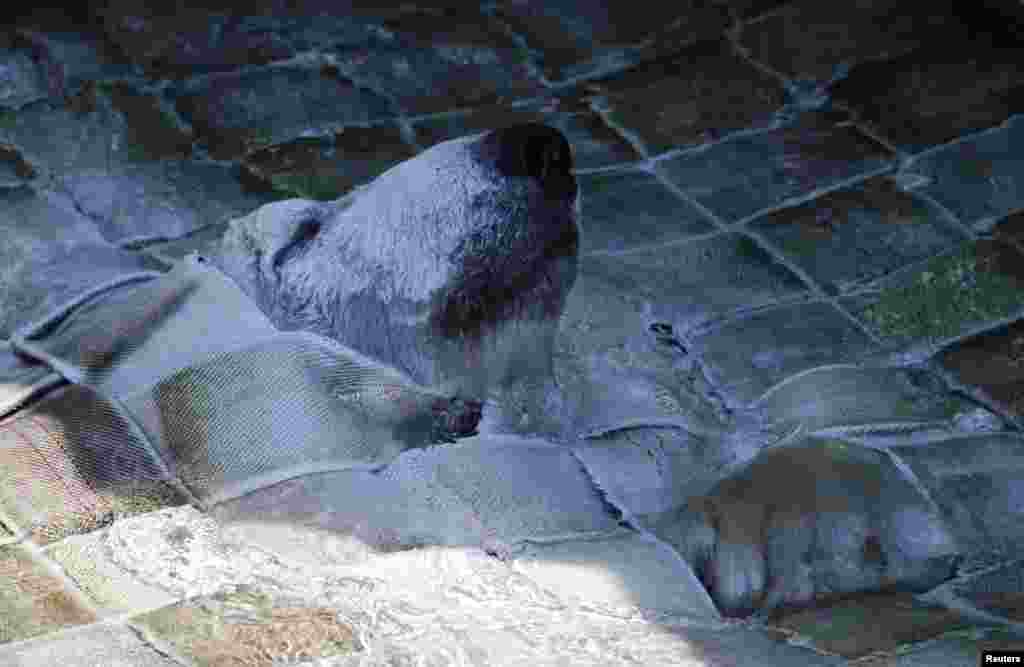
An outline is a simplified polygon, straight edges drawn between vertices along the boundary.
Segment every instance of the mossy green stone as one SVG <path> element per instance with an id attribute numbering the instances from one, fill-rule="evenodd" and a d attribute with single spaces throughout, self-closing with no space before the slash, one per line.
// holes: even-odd
<path id="1" fill-rule="evenodd" d="M 878 301 L 865 309 L 865 316 L 885 336 L 916 339 L 937 340 L 953 337 L 960 333 L 965 322 L 999 319 L 1008 315 L 1021 305 L 1020 290 L 1010 278 L 989 271 L 979 270 L 975 251 L 971 245 L 965 244 L 956 253 L 932 259 L 910 285 L 883 290 Z"/>

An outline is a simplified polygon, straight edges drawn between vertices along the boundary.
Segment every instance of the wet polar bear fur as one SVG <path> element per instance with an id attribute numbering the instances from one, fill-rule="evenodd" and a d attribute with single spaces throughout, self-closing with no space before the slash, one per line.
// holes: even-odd
<path id="1" fill-rule="evenodd" d="M 552 353 L 558 318 L 576 279 L 580 236 L 577 187 L 569 144 L 561 133 L 549 127 L 530 123 L 446 141 L 396 166 L 338 200 L 326 203 L 295 199 L 270 204 L 232 223 L 213 262 L 239 284 L 281 330 L 304 329 L 324 335 L 408 373 L 415 381 L 465 398 L 484 399 L 497 389 L 526 381 L 548 383 L 552 378 Z"/>

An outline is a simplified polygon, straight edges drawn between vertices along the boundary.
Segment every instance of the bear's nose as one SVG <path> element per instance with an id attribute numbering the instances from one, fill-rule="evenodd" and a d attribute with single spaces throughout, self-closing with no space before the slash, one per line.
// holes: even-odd
<path id="1" fill-rule="evenodd" d="M 548 199 L 575 199 L 577 183 L 572 173 L 573 162 L 570 145 L 565 136 L 557 129 L 538 123 L 524 123 L 488 132 L 483 139 L 480 152 L 482 158 L 491 163 L 500 174 L 507 177 L 528 177 L 537 180 Z"/>

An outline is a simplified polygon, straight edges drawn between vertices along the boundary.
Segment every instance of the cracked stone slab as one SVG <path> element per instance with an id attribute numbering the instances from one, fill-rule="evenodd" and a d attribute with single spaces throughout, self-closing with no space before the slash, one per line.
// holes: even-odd
<path id="1" fill-rule="evenodd" d="M 900 149 L 913 153 L 999 124 L 1024 109 L 1024 79 L 1018 65 L 1024 55 L 1024 50 L 1019 45 L 991 47 L 964 30 L 957 39 L 941 38 L 930 48 L 914 51 L 890 60 L 867 63 L 855 67 L 848 76 L 832 85 L 829 91 L 833 100 L 855 110 L 860 120 Z M 996 39 L 996 31 L 986 33 Z"/>
<path id="2" fill-rule="evenodd" d="M 131 75 L 130 66 L 103 36 L 76 23 L 75 18 L 44 10 L 24 18 L 16 33 L 16 44 L 31 57 L 36 69 L 43 77 L 48 98 L 54 102 L 59 102 L 66 97 L 76 95 L 97 80 Z"/>
<path id="3" fill-rule="evenodd" d="M 1021 633 L 1024 640 L 1024 561 L 1018 559 L 1013 562 L 999 565 L 979 573 L 956 579 L 941 586 L 939 590 L 930 592 L 927 596 L 947 600 L 951 597 L 968 605 L 967 614 L 977 613 L 976 620 L 1006 620 Z"/>
<path id="4" fill-rule="evenodd" d="M 527 55 L 493 19 L 481 14 L 478 8 L 463 7 L 436 10 L 404 12 L 383 21 L 383 28 L 390 37 L 386 40 L 379 39 L 369 45 L 356 45 L 331 50 L 332 66 L 355 84 L 390 100 L 407 115 L 421 115 L 534 96 L 544 91 L 542 85 L 533 77 Z"/>
<path id="5" fill-rule="evenodd" d="M 74 203 L 78 211 L 93 221 L 105 240 L 114 244 L 127 244 L 156 239 L 178 239 L 211 225 L 229 222 L 270 201 L 271 197 L 266 194 L 247 192 L 231 167 L 187 161 L 164 160 L 145 164 L 119 166 L 111 169 L 80 169 L 69 172 L 59 180 L 61 189 Z"/>
<path id="6" fill-rule="evenodd" d="M 786 103 L 787 95 L 780 84 L 742 59 L 725 40 L 705 40 L 684 48 L 670 59 L 640 64 L 628 70 L 582 84 L 586 90 L 603 98 L 601 105 L 616 125 L 626 127 L 641 138 L 653 155 L 675 148 L 693 147 L 741 129 L 766 128 L 775 113 Z"/>
<path id="7" fill-rule="evenodd" d="M 512 31 L 523 38 L 529 48 L 536 52 L 547 79 L 557 81 L 595 74 L 605 70 L 668 54 L 682 45 L 704 37 L 721 34 L 731 23 L 727 10 L 719 5 L 691 1 L 651 7 L 640 13 L 628 2 L 618 0 L 590 6 L 566 1 L 544 4 L 541 8 L 521 2 L 498 4 L 494 15 L 507 24 Z"/>
<path id="8" fill-rule="evenodd" d="M 830 6 L 812 2 L 794 2 L 761 20 L 745 24 L 740 35 L 740 43 L 754 59 L 791 78 L 802 80 L 827 81 L 850 65 L 865 61 L 900 56 L 926 41 L 945 38 L 962 24 L 962 17 L 947 2 L 935 2 L 927 13 L 908 13 L 904 4 L 894 0 Z"/>
<path id="9" fill-rule="evenodd" d="M 139 638 L 131 628 L 109 624 L 93 624 L 88 626 L 58 632 L 11 647 L 0 646 L 0 663 L 10 667 L 47 667 L 65 665 L 92 664 L 113 667 L 180 667 L 180 663 L 159 652 Z"/>
<path id="10" fill-rule="evenodd" d="M 855 366 L 829 366 L 815 369 L 792 376 L 767 391 L 756 403 L 771 421 L 801 424 L 807 433 L 828 428 L 866 429 L 873 427 L 879 429 L 906 428 L 928 424 L 950 427 L 957 415 L 967 413 L 974 405 L 949 393 L 939 379 L 927 372 L 895 368 L 862 368 Z"/>
<path id="11" fill-rule="evenodd" d="M 1024 320 L 1019 320 L 1003 327 L 962 340 L 941 352 L 937 359 L 942 366 L 951 371 L 961 383 L 982 388 L 987 395 L 1015 415 L 1024 416 Z"/>
<path id="12" fill-rule="evenodd" d="M 106 169 L 112 160 L 118 162 L 128 157 L 132 146 L 126 140 L 127 129 L 124 119 L 109 103 L 108 99 L 95 85 L 83 89 L 65 105 L 56 106 L 46 103 L 34 104 L 17 112 L 7 112 L 0 116 L 0 141 L 16 150 L 24 160 L 46 176 L 59 176 L 83 168 Z"/>
<path id="13" fill-rule="evenodd" d="M 577 175 L 577 179 L 581 192 L 581 224 L 583 228 L 583 241 L 579 254 L 585 255 L 591 252 L 617 252 L 638 248 L 651 247 L 714 231 L 714 226 L 696 207 L 675 195 L 652 175 L 644 171 L 628 170 Z"/>
<path id="14" fill-rule="evenodd" d="M 694 339 L 697 350 L 721 385 L 722 391 L 745 403 L 755 402 L 770 388 L 786 378 L 818 366 L 855 362 L 876 351 L 878 347 L 838 311 L 823 301 L 775 307 L 720 323 L 701 331 Z"/>
<path id="15" fill-rule="evenodd" d="M 6 643 L 45 634 L 63 628 L 91 623 L 97 620 L 96 615 L 83 602 L 80 596 L 66 585 L 49 566 L 19 546 L 0 547 L 0 619 L 0 646 Z"/>
<path id="16" fill-rule="evenodd" d="M 1012 246 L 1000 241 L 982 239 L 977 241 L 962 243 L 945 253 L 897 272 L 881 280 L 857 298 L 849 300 L 850 312 L 887 343 L 903 347 L 914 345 L 939 345 L 951 342 L 969 331 L 1014 315 L 1024 307 L 1024 254 Z"/>
<path id="17" fill-rule="evenodd" d="M 389 119 L 395 115 L 388 100 L 337 75 L 334 70 L 289 64 L 259 68 L 238 72 L 226 72 L 182 83 L 174 95 L 176 108 L 190 123 L 215 159 L 238 158 L 253 150 L 293 139 L 308 133 L 332 133 L 347 125 Z"/>
<path id="18" fill-rule="evenodd" d="M 786 0 L 724 0 L 721 4 L 729 7 L 734 14 L 741 20 L 750 20 L 762 15 L 770 13 L 782 6 L 787 4 Z"/>
<path id="19" fill-rule="evenodd" d="M 859 667 L 913 667 L 917 665 L 928 665 L 938 667 L 960 667 L 967 665 L 978 664 L 982 650 L 1024 650 L 1024 640 L 1019 635 L 1014 636 L 1002 628 L 979 628 L 968 630 L 951 632 L 933 640 L 916 646 L 902 646 L 891 652 L 866 657 L 857 663 Z"/>
<path id="20" fill-rule="evenodd" d="M 354 629 L 332 608 L 273 594 L 251 585 L 242 585 L 233 589 L 191 599 L 133 617 L 130 622 L 145 634 L 173 647 L 176 652 L 186 656 L 201 667 L 215 667 L 226 664 L 268 665 L 345 655 L 365 650 Z"/>
<path id="21" fill-rule="evenodd" d="M 105 34 L 135 63 L 143 67 L 147 74 L 155 76 L 174 76 L 230 70 L 247 65 L 260 65 L 289 58 L 299 52 L 318 50 L 340 44 L 366 44 L 372 40 L 378 27 L 373 21 L 354 12 L 322 12 L 320 3 L 306 3 L 291 7 L 286 18 L 258 11 L 256 5 L 262 4 L 271 10 L 274 3 L 252 3 L 254 11 L 245 15 L 233 15 L 195 6 L 177 7 L 175 12 L 163 11 L 162 3 L 117 0 L 108 3 L 103 17 Z"/>
<path id="22" fill-rule="evenodd" d="M 126 133 L 125 142 L 128 153 L 126 157 L 135 162 L 147 162 L 163 159 L 186 158 L 192 155 L 194 133 L 177 118 L 170 106 L 160 96 L 139 91 L 125 82 L 101 82 L 97 86 L 110 100 L 111 105 L 123 115 Z"/>
<path id="23" fill-rule="evenodd" d="M 721 433 L 728 419 L 727 410 L 670 322 L 655 318 L 652 303 L 636 300 L 611 283 L 577 281 L 561 320 L 553 357 L 555 375 L 562 393 L 571 399 L 570 411 L 576 434 L 594 435 L 619 429 L 646 426 L 681 426 L 699 433 Z"/>
<path id="24" fill-rule="evenodd" d="M 1006 217 L 996 223 L 991 230 L 992 235 L 997 239 L 1015 243 L 1019 246 L 1024 244 L 1024 209 Z"/>
<path id="25" fill-rule="evenodd" d="M 13 49 L 9 39 L 5 36 L 0 43 L 0 109 L 6 114 L 47 98 L 48 90 L 45 78 L 41 75 L 28 53 Z"/>
<path id="26" fill-rule="evenodd" d="M 0 139 L 15 153 L 20 164 L 52 182 L 75 210 L 97 227 L 105 241 L 116 243 L 151 237 L 173 238 L 185 235 L 206 225 L 236 217 L 269 200 L 268 196 L 246 191 L 231 167 L 177 159 L 190 144 L 149 97 L 138 95 L 125 86 L 102 86 L 85 89 L 74 104 L 87 105 L 79 111 L 36 106 L 0 120 Z"/>
<path id="27" fill-rule="evenodd" d="M 79 588 L 101 617 L 111 616 L 157 608 L 172 604 L 179 599 L 163 590 L 135 577 L 129 572 L 118 566 L 112 558 L 112 549 L 116 548 L 111 539 L 107 530 L 100 530 L 84 535 L 76 535 L 45 547 L 44 554 L 54 561 Z"/>
<path id="28" fill-rule="evenodd" d="M 882 176 L 869 179 L 852 187 L 830 192 L 810 202 L 771 213 L 751 223 L 749 227 L 780 248 L 786 256 L 831 294 L 846 293 L 915 262 L 925 259 L 964 240 L 964 234 L 947 223 L 934 207 L 903 191 L 888 177 Z"/>
<path id="29" fill-rule="evenodd" d="M 32 165 L 23 159 L 17 150 L 6 147 L 0 147 L 0 188 L 16 188 L 27 184 L 38 174 Z"/>
<path id="30" fill-rule="evenodd" d="M 909 168 L 911 172 L 923 177 L 923 184 L 914 190 L 927 195 L 950 210 L 962 222 L 980 231 L 986 231 L 995 222 L 1007 214 L 1024 207 L 1024 156 L 1024 119 L 1014 118 L 999 127 L 925 154 L 914 161 Z"/>
<path id="31" fill-rule="evenodd" d="M 750 240 L 738 234 L 724 234 L 655 250 L 605 256 L 592 255 L 582 258 L 579 277 L 561 317 L 554 355 L 555 373 L 563 392 L 573 400 L 576 433 L 592 434 L 620 428 L 672 424 L 702 432 L 721 433 L 728 418 L 722 401 L 674 330 L 685 331 L 699 322 L 735 311 L 751 303 L 769 303 L 801 293 L 803 285 L 783 267 L 775 263 Z"/>
<path id="32" fill-rule="evenodd" d="M 574 163 L 577 169 L 592 168 L 639 160 L 641 156 L 622 136 L 608 126 L 597 112 L 573 99 L 552 98 L 524 105 L 510 106 L 494 105 L 478 108 L 468 112 L 437 118 L 424 119 L 412 123 L 418 140 L 424 146 L 465 135 L 526 122 L 540 122 L 556 128 L 564 134 L 572 147 Z"/>
<path id="33" fill-rule="evenodd" d="M 886 169 L 892 162 L 888 151 L 858 131 L 842 112 L 813 112 L 803 113 L 790 125 L 752 135 L 732 138 L 699 151 L 658 162 L 655 167 L 684 192 L 727 222 L 736 222 L 767 208 L 776 207 L 792 198 L 809 195 L 816 190 Z"/>
<path id="34" fill-rule="evenodd" d="M 245 166 L 283 195 L 316 200 L 334 200 L 356 187 L 372 180 L 389 168 L 415 155 L 415 150 L 405 139 L 400 128 L 394 124 L 382 124 L 369 127 L 347 127 L 327 138 L 301 138 L 255 151 L 244 158 Z"/>
<path id="35" fill-rule="evenodd" d="M 910 593 L 883 593 L 863 595 L 808 610 L 780 614 L 770 625 L 784 632 L 797 634 L 814 648 L 851 659 L 860 658 L 876 652 L 890 652 L 905 645 L 917 643 L 966 628 L 969 622 L 955 611 L 943 607 L 926 604 L 917 600 Z"/>
<path id="36" fill-rule="evenodd" d="M 696 239 L 668 246 L 609 255 L 592 255 L 581 258 L 578 281 L 562 317 L 562 329 L 586 322 L 586 329 L 601 330 L 608 319 L 623 321 L 622 314 L 630 311 L 615 304 L 647 304 L 652 318 L 672 323 L 683 330 L 745 308 L 763 306 L 793 297 L 807 291 L 801 280 L 749 238 L 739 233 L 725 233 L 708 238 Z M 582 308 L 599 309 L 605 313 L 604 317 L 582 314 Z"/>
<path id="37" fill-rule="evenodd" d="M 922 446 L 901 446 L 892 448 L 920 480 L 942 511 L 947 523 L 969 558 L 960 570 L 967 570 L 1019 556 L 1024 546 L 1024 439 L 1014 433 L 991 433 L 949 439 Z"/>

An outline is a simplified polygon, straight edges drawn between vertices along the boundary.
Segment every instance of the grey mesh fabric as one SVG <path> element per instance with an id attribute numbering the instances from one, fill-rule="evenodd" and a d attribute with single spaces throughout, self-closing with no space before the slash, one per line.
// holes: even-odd
<path id="1" fill-rule="evenodd" d="M 202 507 L 299 475 L 330 470 L 376 469 L 390 462 L 403 450 L 427 444 L 433 405 L 443 396 L 415 384 L 399 372 L 313 333 L 277 331 L 248 298 L 227 278 L 193 254 L 166 277 L 98 293 L 17 332 L 8 348 L 26 359 L 6 362 L 12 377 L 3 379 L 7 404 L 16 405 L 32 393 L 24 382 L 54 383 L 53 371 L 67 381 L 93 390 L 120 416 L 105 445 L 111 466 L 136 466 L 135 459 L 146 459 Z M 103 478 L 117 478 L 117 470 L 91 471 Z"/>
<path id="2" fill-rule="evenodd" d="M 221 353 L 236 349 L 257 339 L 272 336 L 276 330 L 258 308 L 226 277 L 205 265 L 200 256 L 191 256 L 172 272 L 140 283 L 113 285 L 66 309 L 17 331 L 11 341 L 17 351 L 46 364 L 74 383 L 88 385 L 110 395 L 123 395 L 155 382 L 175 371 Z"/>

